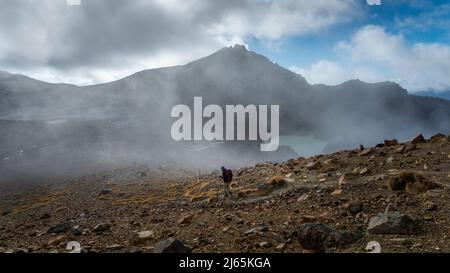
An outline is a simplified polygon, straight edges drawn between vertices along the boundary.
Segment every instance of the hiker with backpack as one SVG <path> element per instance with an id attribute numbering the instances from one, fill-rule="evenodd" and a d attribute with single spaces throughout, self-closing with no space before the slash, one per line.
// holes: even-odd
<path id="1" fill-rule="evenodd" d="M 222 176 L 219 177 L 222 178 L 224 183 L 224 197 L 231 197 L 230 184 L 231 183 L 233 178 L 233 174 L 231 170 L 226 168 L 222 166 L 221 168 L 222 172 Z"/>

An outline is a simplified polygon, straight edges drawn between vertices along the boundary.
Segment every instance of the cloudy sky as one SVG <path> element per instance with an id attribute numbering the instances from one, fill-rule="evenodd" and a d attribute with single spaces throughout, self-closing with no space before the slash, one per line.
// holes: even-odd
<path id="1" fill-rule="evenodd" d="M 304 76 L 312 83 L 338 84 L 346 80 L 357 78 L 371 82 L 387 80 L 396 81 L 412 92 L 432 90 L 438 92 L 450 90 L 450 2 L 434 0 L 251 0 L 244 1 L 230 0 L 52 0 L 0 0 L 0 70 L 23 74 L 49 82 L 66 82 L 85 85 L 118 79 L 143 69 L 182 64 L 209 54 L 223 47 L 239 43 Z"/>

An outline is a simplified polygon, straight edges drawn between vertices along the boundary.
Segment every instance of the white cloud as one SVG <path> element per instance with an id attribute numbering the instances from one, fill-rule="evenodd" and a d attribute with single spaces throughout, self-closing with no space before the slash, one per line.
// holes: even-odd
<path id="1" fill-rule="evenodd" d="M 44 80 L 57 80 L 88 84 L 94 82 L 110 81 L 134 72 L 139 69 L 180 64 L 206 55 L 224 46 L 228 46 L 234 43 L 243 43 L 253 36 L 268 44 L 277 45 L 280 39 L 290 36 L 317 33 L 326 28 L 352 19 L 359 12 L 358 0 L 289 0 L 281 1 L 261 0 L 237 1 L 185 0 L 182 5 L 178 0 L 137 0 L 133 1 L 111 0 L 81 1 L 81 6 L 69 6 L 67 0 L 32 1 L 28 0 L 0 0 L 0 69 L 31 75 Z M 85 75 L 91 75 L 96 78 L 89 78 Z M 79 2 L 73 0 L 69 3 Z"/>
<path id="2" fill-rule="evenodd" d="M 288 67 L 289 69 L 305 77 L 310 83 L 315 84 L 320 84 L 337 85 L 348 80 L 353 79 L 363 79 L 368 82 L 376 82 L 381 81 L 384 79 L 370 68 L 366 67 L 346 67 L 337 62 L 334 62 L 326 60 L 321 60 L 307 68 L 303 68 L 295 66 Z"/>
<path id="3" fill-rule="evenodd" d="M 91 85 L 101 83 L 108 82 L 125 77 L 139 71 L 145 70 L 151 68 L 155 68 L 173 66 L 187 63 L 192 60 L 192 56 L 202 56 L 202 48 L 197 52 L 168 51 L 150 55 L 142 58 L 121 58 L 122 66 L 102 67 L 94 67 L 88 68 L 75 66 L 62 71 L 59 69 L 51 67 L 34 67 L 27 70 L 26 75 L 30 77 L 51 82 L 59 83 L 60 82 L 69 83 L 77 85 Z M 12 73 L 22 73 L 21 71 L 11 70 Z"/>
<path id="4" fill-rule="evenodd" d="M 257 38 L 273 40 L 287 36 L 308 34 L 317 32 L 332 25 L 350 20 L 358 13 L 358 8 L 357 1 L 349 0 L 291 0 L 279 1 L 257 0 L 255 1 L 245 1 L 246 4 L 234 7 L 228 12 L 224 12 L 214 24 L 210 31 L 219 35 L 233 35 L 242 37 L 253 36 Z"/>
<path id="5" fill-rule="evenodd" d="M 372 6 L 375 5 L 379 5 L 377 6 L 381 5 L 381 0 L 367 0 L 367 4 Z"/>
<path id="6" fill-rule="evenodd" d="M 71 6 L 80 6 L 81 4 L 81 0 L 66 0 L 66 3 Z"/>
<path id="7" fill-rule="evenodd" d="M 362 28 L 348 41 L 340 42 L 335 48 L 339 61 L 333 62 L 322 60 L 306 68 L 293 67 L 294 72 L 303 72 L 308 80 L 315 83 L 320 80 L 327 84 L 335 84 L 347 80 L 357 78 L 371 82 L 383 80 L 388 80 L 397 82 L 407 89 L 412 92 L 429 90 L 440 91 L 450 90 L 450 46 L 436 43 L 425 43 L 407 44 L 402 36 L 388 33 L 381 27 L 371 25 Z"/>

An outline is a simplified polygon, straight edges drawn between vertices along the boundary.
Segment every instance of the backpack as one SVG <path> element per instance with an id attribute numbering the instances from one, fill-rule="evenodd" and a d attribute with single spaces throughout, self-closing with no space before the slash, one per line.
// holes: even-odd
<path id="1" fill-rule="evenodd" d="M 226 182 L 231 182 L 233 178 L 233 174 L 231 170 L 232 169 L 227 169 L 226 172 L 227 174 L 226 179 L 227 177 Z"/>

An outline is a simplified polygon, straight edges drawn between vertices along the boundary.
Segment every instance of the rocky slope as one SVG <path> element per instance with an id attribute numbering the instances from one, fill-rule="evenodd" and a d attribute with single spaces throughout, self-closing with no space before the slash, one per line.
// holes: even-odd
<path id="1" fill-rule="evenodd" d="M 166 166 L 151 168 L 137 166 L 54 183 L 12 187 L 2 186 L 0 194 L 0 252 L 69 252 L 67 245 L 73 241 L 79 243 L 83 252 L 158 252 L 170 249 L 199 252 L 307 252 L 316 251 L 339 252 L 367 252 L 367 245 L 376 251 L 379 244 L 382 252 L 450 252 L 450 191 L 450 136 L 437 135 L 428 141 L 419 136 L 407 143 L 388 141 L 373 148 L 349 150 L 308 158 L 299 158 L 276 164 L 268 163 L 234 170 L 235 177 L 232 186 L 233 198 L 223 199 L 219 173 L 194 170 L 184 170 Z M 181 241 L 164 241 L 174 237 Z"/>

